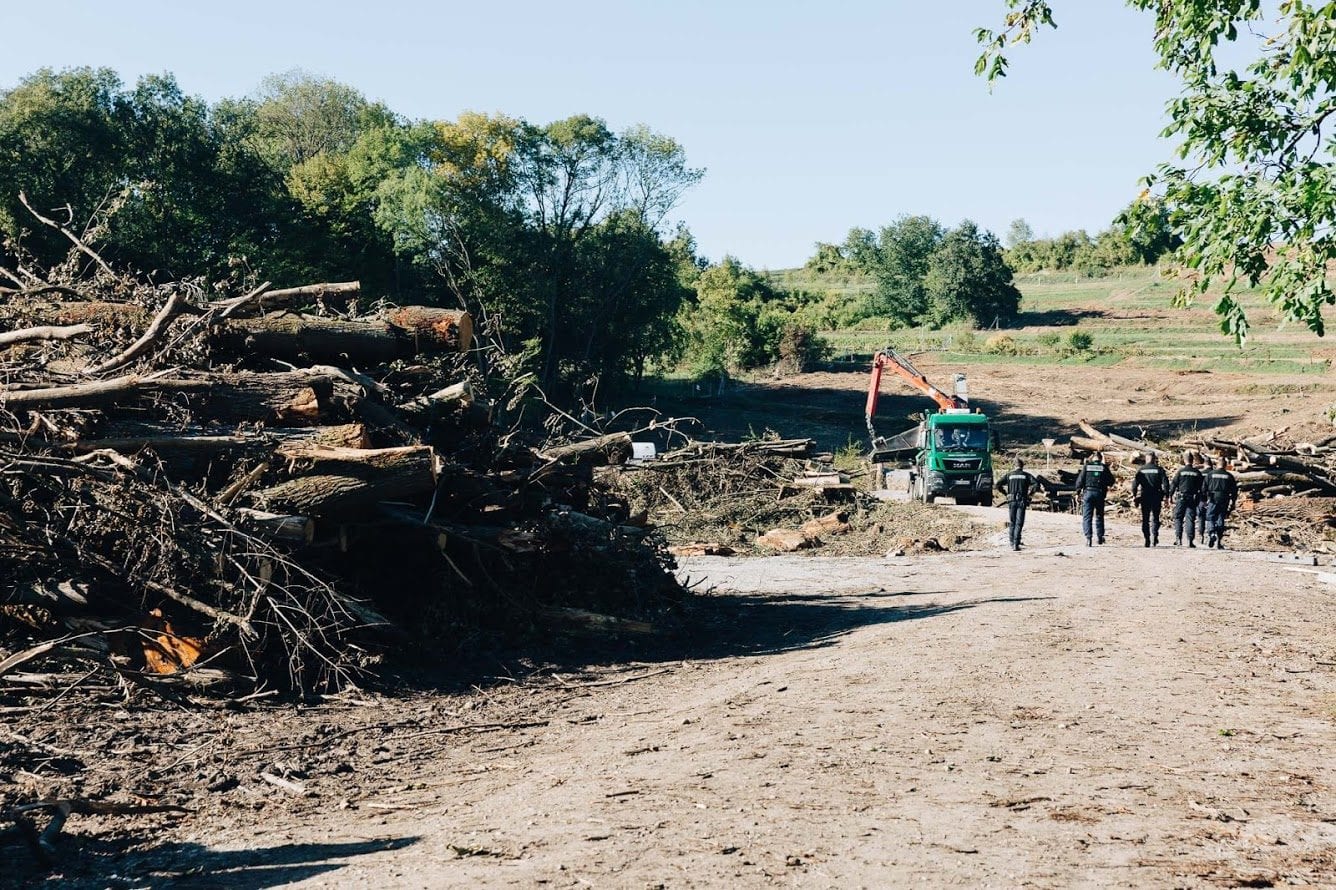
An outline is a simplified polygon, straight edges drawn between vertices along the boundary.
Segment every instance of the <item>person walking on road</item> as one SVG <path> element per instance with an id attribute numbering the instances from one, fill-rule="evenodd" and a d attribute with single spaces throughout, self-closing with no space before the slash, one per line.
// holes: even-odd
<path id="1" fill-rule="evenodd" d="M 1018 551 L 1021 547 L 1022 532 L 1025 520 L 1026 511 L 1036 483 L 1036 477 L 1024 470 L 1024 461 L 1018 456 L 1015 461 L 1015 468 L 997 484 L 997 489 L 1006 494 L 1009 513 L 1009 537 L 1013 551 Z"/>
<path id="2" fill-rule="evenodd" d="M 1211 470 L 1205 475 L 1203 485 L 1204 502 L 1206 507 L 1207 539 L 1207 547 L 1212 548 L 1223 549 L 1223 538 L 1226 518 L 1237 506 L 1238 486 L 1235 477 L 1226 469 L 1222 460 L 1220 467 Z"/>
<path id="3" fill-rule="evenodd" d="M 1205 491 L 1205 483 L 1215 466 L 1214 460 L 1208 456 L 1204 456 L 1200 470 L 1202 477 L 1202 489 L 1198 501 L 1196 513 L 1196 523 L 1197 539 L 1206 542 L 1208 537 L 1207 516 L 1207 499 Z"/>
<path id="4" fill-rule="evenodd" d="M 1102 546 L 1105 542 L 1105 504 L 1108 491 L 1114 481 L 1112 473 L 1104 462 L 1102 453 L 1096 452 L 1082 467 L 1075 481 L 1075 489 L 1080 492 L 1082 512 L 1082 528 L 1088 547 L 1095 539 Z"/>
<path id="5" fill-rule="evenodd" d="M 1153 452 L 1149 454 L 1147 464 L 1138 470 L 1133 480 L 1132 491 L 1134 503 L 1141 509 L 1141 525 L 1145 547 L 1157 546 L 1161 521 L 1161 510 L 1164 499 L 1169 494 L 1170 482 L 1168 475 L 1158 463 L 1157 456 Z"/>
<path id="6" fill-rule="evenodd" d="M 1185 524 L 1189 547 L 1195 548 L 1195 527 L 1197 511 L 1203 482 L 1203 474 L 1196 468 L 1196 455 L 1189 452 L 1185 465 L 1179 469 L 1172 480 L 1170 496 L 1173 501 L 1174 546 L 1181 546 Z"/>

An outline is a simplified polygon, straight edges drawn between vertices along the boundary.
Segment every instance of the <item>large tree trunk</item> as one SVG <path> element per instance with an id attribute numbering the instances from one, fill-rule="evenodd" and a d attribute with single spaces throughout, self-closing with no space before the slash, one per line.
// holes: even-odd
<path id="1" fill-rule="evenodd" d="M 472 342 L 472 321 L 467 312 L 421 307 L 400 307 L 375 320 L 348 320 L 287 313 L 274 313 L 252 319 L 231 320 L 217 328 L 214 335 L 219 345 L 243 355 L 257 355 L 295 361 L 327 361 L 360 365 L 379 364 L 424 353 L 468 350 Z"/>
<path id="2" fill-rule="evenodd" d="M 344 513 L 373 505 L 381 501 L 409 498 L 431 492 L 436 487 L 437 465 L 433 450 L 426 446 L 363 450 L 295 444 L 278 449 L 281 455 L 290 459 L 312 462 L 311 474 L 286 481 L 254 494 L 251 499 L 265 510 L 284 511 L 304 515 L 327 515 Z"/>
<path id="3" fill-rule="evenodd" d="M 256 422 L 305 425 L 327 422 L 336 411 L 335 392 L 337 383 L 341 400 L 351 404 L 359 398 L 355 388 L 331 376 L 307 371 L 276 373 L 207 374 L 177 379 L 131 375 L 64 386 L 34 389 L 0 388 L 0 408 L 13 411 L 71 408 L 93 408 L 148 399 L 158 400 L 180 398 L 202 408 L 210 419 L 223 422 Z"/>

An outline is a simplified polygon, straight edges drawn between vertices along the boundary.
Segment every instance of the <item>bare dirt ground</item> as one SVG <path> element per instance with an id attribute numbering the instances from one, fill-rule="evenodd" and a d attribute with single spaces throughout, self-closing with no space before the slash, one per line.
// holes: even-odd
<path id="1" fill-rule="evenodd" d="M 715 588 L 700 604 L 698 636 L 642 658 L 580 673 L 546 669 L 474 692 L 220 718 L 213 748 L 157 752 L 155 764 L 196 759 L 193 775 L 224 790 L 197 793 L 191 814 L 174 823 L 142 821 L 132 845 L 95 819 L 71 822 L 70 865 L 49 878 L 73 886 L 524 886 L 601 887 L 958 885 L 963 886 L 1336 886 L 1336 633 L 1331 586 L 1256 553 L 1141 548 L 1137 531 L 1116 526 L 1106 548 L 1080 547 L 1072 516 L 1033 515 L 1022 553 L 1004 550 L 998 511 L 973 510 L 998 531 L 992 547 L 968 553 L 902 558 L 705 558 L 685 561 L 684 572 Z M 19 847 L 0 847 L 14 880 L 36 879 Z M 306 791 L 296 795 L 257 777 L 286 770 Z"/>

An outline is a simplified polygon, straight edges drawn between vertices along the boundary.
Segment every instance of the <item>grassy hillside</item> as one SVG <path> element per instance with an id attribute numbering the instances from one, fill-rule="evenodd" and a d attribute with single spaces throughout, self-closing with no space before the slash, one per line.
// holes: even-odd
<path id="1" fill-rule="evenodd" d="M 1336 352 L 1336 345 L 1300 326 L 1281 324 L 1273 311 L 1253 292 L 1241 296 L 1253 323 L 1253 335 L 1242 349 L 1220 332 L 1210 298 L 1184 310 L 1171 305 L 1179 287 L 1150 268 L 1135 267 L 1117 271 L 1103 278 L 1090 278 L 1074 273 L 1041 273 L 1017 277 L 1017 284 L 1023 295 L 1021 315 L 1013 329 L 978 331 L 964 329 L 842 330 L 822 332 L 838 356 L 865 357 L 886 343 L 909 351 L 936 350 L 950 353 L 955 361 L 995 363 L 1113 365 L 1128 362 L 1145 368 L 1231 370 L 1264 373 L 1326 373 Z M 873 289 L 872 281 L 858 277 L 825 278 L 800 269 L 770 273 L 776 285 L 812 293 L 833 293 L 852 296 Z M 1073 331 L 1090 335 L 1090 349 L 1074 351 L 1069 346 Z"/>

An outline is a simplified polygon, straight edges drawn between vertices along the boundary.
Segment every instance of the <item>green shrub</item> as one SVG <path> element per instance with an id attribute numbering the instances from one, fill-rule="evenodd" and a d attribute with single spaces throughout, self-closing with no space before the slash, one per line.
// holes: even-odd
<path id="1" fill-rule="evenodd" d="M 990 354 L 1014 356 L 1023 354 L 1023 347 L 1015 338 L 1008 334 L 995 334 L 987 339 L 984 344 L 984 351 Z"/>
<path id="2" fill-rule="evenodd" d="M 1047 332 L 1040 335 L 1036 338 L 1036 342 L 1041 349 L 1047 352 L 1057 352 L 1061 339 L 1061 335 L 1055 332 Z"/>
<path id="3" fill-rule="evenodd" d="M 978 351 L 978 338 L 974 331 L 970 330 L 962 330 L 954 337 L 954 347 L 955 351 L 963 353 L 973 353 Z"/>
<path id="4" fill-rule="evenodd" d="M 1068 346 L 1074 352 L 1080 353 L 1088 351 L 1093 347 L 1093 336 L 1087 332 L 1081 331 L 1072 331 L 1068 337 Z"/>

